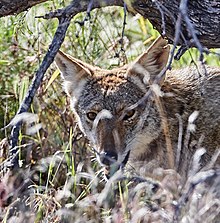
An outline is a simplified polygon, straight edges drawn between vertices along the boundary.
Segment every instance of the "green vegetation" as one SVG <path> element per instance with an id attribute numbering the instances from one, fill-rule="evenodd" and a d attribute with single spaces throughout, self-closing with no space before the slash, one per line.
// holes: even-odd
<path id="1" fill-rule="evenodd" d="M 12 188 L 12 192 L 16 191 L 15 184 L 19 178 L 32 179 L 29 187 L 33 191 L 26 201 L 25 211 L 20 211 L 17 215 L 26 222 L 132 222 L 142 222 L 137 219 L 143 219 L 147 222 L 146 212 L 149 214 L 148 218 L 157 222 L 158 215 L 163 216 L 163 222 L 168 222 L 172 217 L 168 210 L 172 205 L 167 203 L 168 196 L 158 198 L 152 197 L 156 183 L 143 182 L 139 184 L 129 180 L 124 180 L 111 185 L 104 185 L 101 167 L 97 163 L 92 152 L 85 139 L 79 131 L 72 113 L 69 108 L 69 101 L 62 89 L 62 81 L 54 65 L 47 72 L 34 100 L 31 108 L 29 118 L 25 117 L 25 122 L 19 138 L 21 174 L 11 179 L 8 188 Z M 0 128 L 6 126 L 13 118 L 48 48 L 58 24 L 56 20 L 46 20 L 34 18 L 38 15 L 42 15 L 47 12 L 67 5 L 67 1 L 55 0 L 32 8 L 27 12 L 14 16 L 5 17 L 0 19 L 0 97 L 1 101 L 0 108 Z M 147 48 L 158 35 L 149 22 L 138 15 L 134 16 L 128 15 L 123 41 L 122 36 L 124 13 L 122 8 L 105 8 L 92 11 L 91 18 L 82 25 L 79 23 L 85 19 L 86 13 L 78 14 L 72 21 L 62 47 L 63 51 L 86 62 L 97 65 L 101 67 L 110 68 L 130 62 Z M 5 161 L 9 147 L 7 142 L 10 137 L 10 127 L 0 131 L 1 148 L 0 146 L 1 162 Z M 179 67 L 188 65 L 200 55 L 197 50 L 193 49 L 183 55 L 180 61 L 175 61 L 173 67 Z M 210 53 L 205 60 L 207 64 L 220 66 L 219 57 Z M 5 223 L 10 210 L 6 208 L 1 211 L 1 217 Z M 13 205 L 19 207 L 25 204 L 17 200 Z M 174 191 L 172 197 L 178 196 Z M 172 173 L 166 173 L 170 178 Z M 14 193 L 14 200 L 18 196 Z M 159 211 L 151 213 L 154 209 Z M 174 183 L 174 187 L 178 186 Z"/>

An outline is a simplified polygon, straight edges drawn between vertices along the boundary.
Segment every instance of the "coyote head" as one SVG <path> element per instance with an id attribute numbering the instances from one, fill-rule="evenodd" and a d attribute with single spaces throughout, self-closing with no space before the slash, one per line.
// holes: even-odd
<path id="1" fill-rule="evenodd" d="M 145 95 L 154 79 L 166 65 L 169 53 L 169 48 L 166 41 L 160 37 L 154 42 L 152 46 L 131 64 L 112 70 L 105 70 L 85 63 L 77 59 L 71 57 L 59 51 L 55 59 L 57 65 L 61 72 L 64 79 L 65 90 L 71 99 L 72 108 L 77 118 L 78 123 L 81 130 L 89 140 L 94 149 L 101 164 L 108 166 L 115 165 L 119 167 L 125 165 L 128 159 L 136 159 L 143 151 L 146 155 L 146 145 L 150 144 L 160 133 L 161 129 L 160 125 L 160 121 L 153 97 L 148 97 L 147 100 L 143 100 Z"/>

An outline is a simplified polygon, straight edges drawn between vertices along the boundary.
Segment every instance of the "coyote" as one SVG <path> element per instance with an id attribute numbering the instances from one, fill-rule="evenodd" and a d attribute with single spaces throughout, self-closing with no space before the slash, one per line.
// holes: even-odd
<path id="1" fill-rule="evenodd" d="M 220 146 L 220 68 L 207 67 L 196 65 L 177 70 L 166 71 L 170 48 L 165 39 L 159 37 L 150 47 L 131 64 L 110 70 L 106 70 L 83 62 L 59 51 L 55 59 L 56 64 L 60 70 L 64 79 L 65 91 L 71 99 L 71 105 L 76 117 L 80 129 L 89 140 L 97 155 L 98 159 L 103 166 L 119 168 L 125 166 L 128 160 L 131 165 L 140 162 L 165 168 L 176 168 L 180 174 L 186 172 L 197 148 L 203 148 L 201 156 L 201 167 L 205 165 Z M 161 75 L 165 70 L 167 75 Z M 218 159 L 215 164 L 219 164 Z"/>

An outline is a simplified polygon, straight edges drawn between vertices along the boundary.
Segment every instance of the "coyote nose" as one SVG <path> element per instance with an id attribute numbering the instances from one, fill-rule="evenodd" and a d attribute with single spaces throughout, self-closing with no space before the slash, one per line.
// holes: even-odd
<path id="1" fill-rule="evenodd" d="M 114 152 L 109 151 L 107 152 L 101 152 L 99 155 L 100 160 L 102 164 L 109 166 L 115 162 L 117 161 L 117 154 Z"/>

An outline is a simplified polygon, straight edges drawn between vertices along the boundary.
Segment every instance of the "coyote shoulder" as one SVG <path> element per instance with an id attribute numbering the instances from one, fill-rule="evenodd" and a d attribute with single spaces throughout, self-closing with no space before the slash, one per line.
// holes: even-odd
<path id="1" fill-rule="evenodd" d="M 201 158 L 201 166 L 207 164 L 216 150 L 220 148 L 220 68 L 197 66 L 192 66 L 177 70 L 167 71 L 165 77 L 158 81 L 158 76 L 166 66 L 169 54 L 169 47 L 166 40 L 160 37 L 152 45 L 148 50 L 141 55 L 131 64 L 116 69 L 106 70 L 90 65 L 69 56 L 59 51 L 56 57 L 55 61 L 63 76 L 66 93 L 70 96 L 73 110 L 76 116 L 80 129 L 90 141 L 101 164 L 105 166 L 124 166 L 128 160 L 131 165 L 142 161 L 148 165 L 157 165 L 164 168 L 169 168 L 175 166 L 181 174 L 186 171 L 197 148 L 203 148 L 207 150 Z M 220 164 L 218 159 L 216 165 Z"/>

